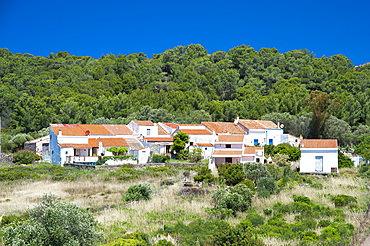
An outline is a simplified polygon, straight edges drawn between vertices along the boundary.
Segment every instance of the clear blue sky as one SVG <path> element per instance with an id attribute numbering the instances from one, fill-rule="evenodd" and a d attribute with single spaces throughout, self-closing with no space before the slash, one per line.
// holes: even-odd
<path id="1" fill-rule="evenodd" d="M 300 1 L 278 1 L 274 0 L 256 1 L 216 1 L 189 0 L 185 1 L 142 1 L 138 0 L 126 1 L 65 0 L 59 1 L 54 0 L 42 1 L 0 0 L 0 48 L 7 48 L 14 53 L 28 53 L 38 56 L 48 56 L 51 52 L 66 51 L 74 55 L 86 55 L 98 58 L 103 54 L 127 54 L 143 52 L 150 57 L 154 54 L 163 52 L 178 45 L 201 44 L 211 53 L 220 50 L 226 51 L 241 44 L 249 45 L 258 50 L 263 47 L 276 48 L 281 52 L 304 48 L 314 52 L 318 57 L 342 54 L 349 58 L 356 66 L 370 61 L 370 30 L 369 1 Z"/>

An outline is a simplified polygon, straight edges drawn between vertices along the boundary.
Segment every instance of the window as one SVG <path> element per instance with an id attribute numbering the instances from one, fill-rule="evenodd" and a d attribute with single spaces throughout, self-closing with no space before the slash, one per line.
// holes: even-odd
<path id="1" fill-rule="evenodd" d="M 68 155 L 68 151 L 66 151 L 65 154 Z"/>
<path id="2" fill-rule="evenodd" d="M 232 158 L 225 158 L 225 163 L 232 163 Z"/>
<path id="3" fill-rule="evenodd" d="M 190 142 L 191 147 L 194 143 L 192 142 Z"/>
<path id="4" fill-rule="evenodd" d="M 147 129 L 147 135 L 150 135 L 150 129 Z"/>
<path id="5" fill-rule="evenodd" d="M 226 148 L 231 148 L 231 144 L 226 144 Z"/>
<path id="6" fill-rule="evenodd" d="M 54 154 L 54 150 L 52 150 L 52 154 Z"/>
<path id="7" fill-rule="evenodd" d="M 207 147 L 204 149 L 207 150 Z"/>
<path id="8" fill-rule="evenodd" d="M 260 162 L 260 158 L 256 158 L 256 162 L 259 163 Z"/>
<path id="9" fill-rule="evenodd" d="M 269 145 L 273 145 L 273 139 L 269 139 Z"/>
<path id="10" fill-rule="evenodd" d="M 258 139 L 254 139 L 254 145 L 258 145 Z"/>

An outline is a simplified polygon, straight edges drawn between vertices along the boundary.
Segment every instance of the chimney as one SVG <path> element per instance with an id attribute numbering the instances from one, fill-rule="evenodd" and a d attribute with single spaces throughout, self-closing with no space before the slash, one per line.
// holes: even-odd
<path id="1" fill-rule="evenodd" d="M 300 139 L 304 140 L 303 139 L 303 136 L 301 135 L 300 134 Z"/>
<path id="2" fill-rule="evenodd" d="M 234 124 L 237 125 L 239 120 L 239 115 L 236 116 L 238 117 L 234 120 Z"/>
<path id="3" fill-rule="evenodd" d="M 62 131 L 63 130 L 59 129 L 59 136 L 62 136 Z"/>
<path id="4" fill-rule="evenodd" d="M 278 119 L 277 126 L 279 130 L 280 128 L 280 123 Z"/>

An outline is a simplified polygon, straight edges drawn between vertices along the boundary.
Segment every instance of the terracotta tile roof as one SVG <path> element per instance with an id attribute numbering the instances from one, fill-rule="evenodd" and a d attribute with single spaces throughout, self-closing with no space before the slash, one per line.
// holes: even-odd
<path id="1" fill-rule="evenodd" d="M 248 129 L 278 129 L 277 125 L 271 121 L 261 120 L 251 120 L 239 119 L 238 122 L 239 123 Z"/>
<path id="2" fill-rule="evenodd" d="M 58 136 L 59 134 L 59 130 L 62 130 L 62 135 L 67 136 L 86 136 L 85 132 L 77 125 L 69 126 L 55 126 L 57 127 L 51 126 L 50 129 Z"/>
<path id="3" fill-rule="evenodd" d="M 218 156 L 222 157 L 225 156 L 234 156 L 238 157 L 241 156 L 243 151 L 241 150 L 214 150 L 212 157 L 213 155 L 213 157 Z"/>
<path id="4" fill-rule="evenodd" d="M 154 123 L 151 121 L 134 121 L 134 123 L 138 124 L 136 125 L 149 126 L 154 126 Z"/>
<path id="5" fill-rule="evenodd" d="M 203 126 L 200 124 L 177 124 L 180 126 Z"/>
<path id="6" fill-rule="evenodd" d="M 167 132 L 163 127 L 158 124 L 157 123 L 158 129 L 158 135 L 169 135 L 171 134 Z"/>
<path id="7" fill-rule="evenodd" d="M 218 141 L 216 142 L 238 142 L 242 143 L 244 140 L 244 135 L 218 135 Z"/>
<path id="8" fill-rule="evenodd" d="M 245 133 L 239 126 L 234 124 L 235 123 L 227 122 L 202 122 L 202 124 L 212 131 L 215 131 L 216 134 L 224 133 L 237 134 L 243 134 Z"/>
<path id="9" fill-rule="evenodd" d="M 263 152 L 264 148 L 262 147 L 258 147 L 248 146 L 244 148 L 243 155 L 248 155 L 252 154 L 254 155 L 256 150 L 262 150 Z"/>
<path id="10" fill-rule="evenodd" d="M 172 123 L 161 123 L 173 129 L 176 129 L 180 126 L 178 124 Z"/>
<path id="11" fill-rule="evenodd" d="M 302 148 L 306 149 L 307 148 L 338 148 L 337 141 L 337 139 L 303 139 L 301 142 L 300 148 L 302 149 Z"/>
<path id="12" fill-rule="evenodd" d="M 102 142 L 103 147 L 129 147 L 129 144 L 122 138 L 89 138 L 89 145 L 91 145 L 93 147 L 97 147 L 99 146 L 99 142 Z"/>
<path id="13" fill-rule="evenodd" d="M 84 124 L 80 124 L 79 127 L 87 134 L 85 135 L 114 135 L 106 129 L 103 125 Z M 90 132 L 90 134 L 88 134 L 86 133 Z"/>
<path id="14" fill-rule="evenodd" d="M 90 148 L 92 147 L 88 144 L 77 144 L 68 143 L 64 144 L 59 144 L 59 146 L 63 148 L 67 147 L 78 148 Z"/>
<path id="15" fill-rule="evenodd" d="M 121 124 L 123 125 L 110 125 L 104 124 L 103 126 L 111 133 L 114 135 L 132 135 L 132 130 L 127 127 L 128 126 Z"/>
<path id="16" fill-rule="evenodd" d="M 189 135 L 212 135 L 212 133 L 205 129 L 180 129 L 180 131 Z"/>
<path id="17" fill-rule="evenodd" d="M 215 146 L 213 144 L 209 143 L 197 143 L 194 145 L 201 146 Z"/>
<path id="18" fill-rule="evenodd" d="M 145 137 L 147 138 L 143 138 L 143 140 L 147 140 L 149 142 L 173 142 L 173 139 L 171 138 L 163 138 L 157 137 L 159 138 L 151 137 Z"/>

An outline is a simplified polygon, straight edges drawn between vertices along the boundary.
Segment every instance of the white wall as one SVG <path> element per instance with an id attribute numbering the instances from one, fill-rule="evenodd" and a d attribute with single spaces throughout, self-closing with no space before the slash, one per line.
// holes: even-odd
<path id="1" fill-rule="evenodd" d="M 243 144 L 231 144 L 231 149 L 241 149 L 243 148 Z M 216 144 L 215 147 L 217 149 L 226 149 L 226 144 Z"/>
<path id="2" fill-rule="evenodd" d="M 283 133 L 283 129 L 267 129 L 266 132 L 266 139 L 264 144 L 268 145 L 269 143 L 269 139 L 272 139 L 273 141 L 273 145 L 275 145 L 275 146 L 281 143 L 281 136 Z"/>
<path id="3" fill-rule="evenodd" d="M 158 126 L 145 126 L 139 125 L 138 130 L 138 135 L 141 135 L 145 137 L 158 137 Z M 147 129 L 150 129 L 150 135 L 147 135 Z"/>
<path id="4" fill-rule="evenodd" d="M 88 144 L 88 137 L 86 136 L 65 136 L 61 135 L 63 136 L 57 136 L 58 142 L 58 144 L 70 143 L 71 144 Z"/>
<path id="5" fill-rule="evenodd" d="M 254 139 L 258 139 L 258 143 L 261 145 L 264 145 L 265 143 L 266 134 L 265 130 L 257 130 L 251 129 L 248 135 L 246 135 L 245 139 L 245 143 L 249 146 L 254 146 Z"/>
<path id="6" fill-rule="evenodd" d="M 66 161 L 66 157 L 69 156 L 74 156 L 74 148 L 70 147 L 66 148 L 62 148 L 60 149 L 61 165 L 63 165 Z"/>
<path id="7" fill-rule="evenodd" d="M 331 168 L 337 168 L 338 170 L 338 150 L 336 149 L 301 149 L 300 169 L 300 173 L 316 173 L 315 166 L 316 161 L 315 160 L 315 156 L 323 156 L 323 172 L 321 173 L 331 173 Z"/>

